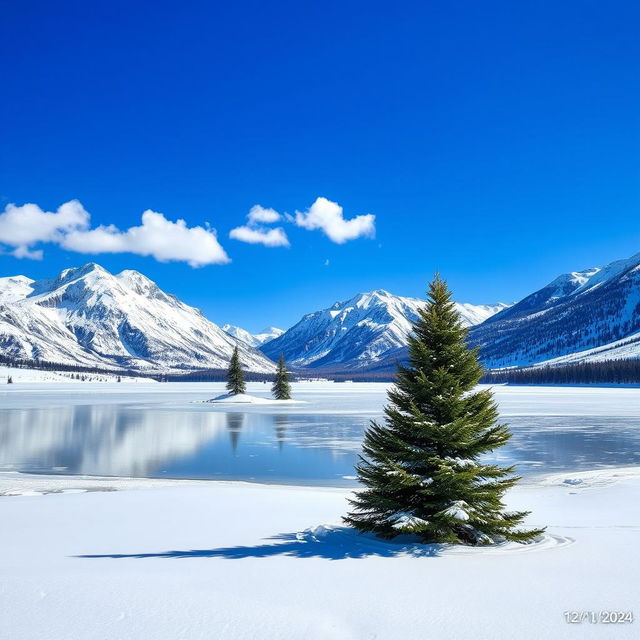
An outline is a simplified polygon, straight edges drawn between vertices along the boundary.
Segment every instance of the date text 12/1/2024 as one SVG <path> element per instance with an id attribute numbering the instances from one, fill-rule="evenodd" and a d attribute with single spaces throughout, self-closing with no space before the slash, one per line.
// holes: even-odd
<path id="1" fill-rule="evenodd" d="M 630 611 L 619 611 L 611 610 L 609 611 L 564 611 L 563 614 L 567 623 L 574 624 L 580 624 L 584 623 L 593 624 L 629 624 L 634 622 L 634 614 Z"/>

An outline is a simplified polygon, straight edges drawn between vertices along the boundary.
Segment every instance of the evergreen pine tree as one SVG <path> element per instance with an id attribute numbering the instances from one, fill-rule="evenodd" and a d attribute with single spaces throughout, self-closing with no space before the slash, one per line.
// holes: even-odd
<path id="1" fill-rule="evenodd" d="M 511 435 L 506 425 L 497 423 L 498 413 L 491 390 L 473 391 L 484 371 L 478 361 L 476 349 L 469 349 L 466 343 L 467 332 L 461 322 L 446 284 L 437 274 L 429 288 L 427 305 L 421 310 L 409 339 L 409 366 L 399 366 L 394 387 L 388 392 L 389 404 L 385 409 L 385 424 L 372 422 L 365 435 L 363 450 L 357 469 L 360 482 L 365 486 L 351 502 L 353 508 L 344 521 L 362 532 L 372 532 L 384 538 L 413 533 L 424 543 L 489 544 L 497 540 L 530 541 L 545 529 L 524 530 L 518 527 L 529 512 L 507 512 L 502 501 L 504 493 L 520 479 L 513 475 L 514 468 L 481 463 L 478 457 L 504 445 Z"/>
<path id="2" fill-rule="evenodd" d="M 286 368 L 286 362 L 285 364 L 284 354 L 281 354 L 277 367 L 276 376 L 272 386 L 272 395 L 278 400 L 287 400 L 291 399 L 291 393 L 290 376 Z"/>
<path id="3" fill-rule="evenodd" d="M 244 374 L 242 370 L 239 358 L 238 349 L 239 348 L 235 347 L 232 355 L 227 373 L 227 382 L 226 387 L 233 395 L 246 393 L 246 385 L 244 379 Z"/>

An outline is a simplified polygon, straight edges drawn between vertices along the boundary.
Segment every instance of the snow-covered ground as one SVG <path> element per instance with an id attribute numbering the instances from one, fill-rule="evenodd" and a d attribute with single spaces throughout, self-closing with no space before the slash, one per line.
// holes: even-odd
<path id="1" fill-rule="evenodd" d="M 42 477 L 21 476 L 19 486 L 25 495 L 0 497 L 0 598 L 2 602 L 0 637 L 13 640 L 174 639 L 384 639 L 431 638 L 439 640 L 524 640 L 588 638 L 638 638 L 638 622 L 622 624 L 566 623 L 565 612 L 633 611 L 638 617 L 640 468 L 555 476 L 541 484 L 514 489 L 507 498 L 511 507 L 532 509 L 531 524 L 549 526 L 542 544 L 485 549 L 403 545 L 376 541 L 341 527 L 340 518 L 347 508 L 347 489 L 218 483 L 100 480 L 103 491 L 74 493 L 88 488 L 83 478 Z M 0 475 L 0 487 L 16 486 L 16 474 Z M 30 494 L 29 483 L 41 493 L 49 488 L 68 493 Z"/>
<path id="2" fill-rule="evenodd" d="M 81 373 L 77 374 L 72 372 L 56 371 L 50 371 L 35 369 L 9 367 L 0 365 L 0 384 L 7 383 L 8 378 L 11 377 L 14 384 L 23 383 L 75 383 L 82 384 L 94 382 L 105 383 L 115 383 L 119 377 L 121 382 L 149 383 L 156 384 L 156 381 L 151 378 L 132 376 L 120 376 L 116 374 Z M 76 379 L 78 375 L 86 378 L 82 382 Z"/>

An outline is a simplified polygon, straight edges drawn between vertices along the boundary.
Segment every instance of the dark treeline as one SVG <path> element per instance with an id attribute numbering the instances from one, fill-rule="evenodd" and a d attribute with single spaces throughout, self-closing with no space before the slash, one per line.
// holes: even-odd
<path id="1" fill-rule="evenodd" d="M 550 366 L 542 366 L 525 368 L 493 370 L 487 371 L 481 381 L 487 383 L 536 384 L 629 384 L 640 383 L 640 360 L 611 360 L 607 361 Z"/>
<path id="2" fill-rule="evenodd" d="M 148 372 L 130 369 L 111 369 L 59 363 L 40 360 L 20 359 L 5 356 L 0 353 L 0 365 L 21 369 L 32 369 L 48 371 L 110 375 L 114 376 L 143 377 L 150 378 L 161 381 L 207 382 L 212 381 L 226 381 L 226 369 L 192 371 L 183 373 L 177 372 L 168 373 Z M 272 381 L 274 374 L 265 374 L 246 372 L 246 379 L 252 381 Z"/>
<path id="3" fill-rule="evenodd" d="M 640 360 L 614 360 L 576 364 L 506 369 L 488 370 L 482 378 L 482 383 L 537 384 L 628 384 L 640 383 Z M 226 380 L 226 369 L 217 369 L 167 373 L 149 372 L 125 369 L 111 369 L 26 359 L 17 359 L 0 354 L 0 365 L 16 368 L 24 368 L 50 371 L 135 377 L 147 377 L 160 381 L 183 382 L 222 382 Z M 394 380 L 394 372 L 386 370 L 380 371 L 342 371 L 333 373 L 327 370 L 293 370 L 292 375 L 293 381 L 324 378 L 339 382 L 351 381 L 356 382 L 389 382 Z M 262 373 L 245 372 L 246 381 L 272 382 L 275 375 Z"/>
<path id="4" fill-rule="evenodd" d="M 392 382 L 395 378 L 395 371 L 366 372 L 352 372 L 346 373 L 342 372 L 333 374 L 329 373 L 324 376 L 325 377 L 336 382 L 344 382 L 348 381 L 359 382 Z"/>
<path id="5" fill-rule="evenodd" d="M 65 372 L 89 374 L 99 374 L 116 376 L 139 377 L 151 378 L 160 381 L 185 382 L 213 382 L 226 381 L 226 369 L 200 370 L 196 371 L 163 373 L 151 372 L 129 369 L 112 369 L 60 363 L 41 360 L 23 359 L 14 358 L 0 354 L 0 365 L 21 369 L 32 369 L 48 371 Z M 245 376 L 248 381 L 273 382 L 274 374 L 268 374 L 249 372 L 245 372 Z"/>
<path id="6" fill-rule="evenodd" d="M 0 365 L 6 366 L 19 369 L 34 369 L 48 371 L 80 373 L 98 374 L 133 377 L 153 377 L 157 378 L 157 376 L 140 371 L 124 369 L 110 369 L 78 365 L 73 365 L 46 361 L 42 360 L 20 359 L 10 357 L 0 354 Z"/>
<path id="7" fill-rule="evenodd" d="M 176 373 L 164 374 L 161 376 L 150 376 L 162 381 L 173 382 L 226 382 L 227 378 L 227 371 L 224 369 L 213 369 L 209 370 L 202 370 L 192 371 L 185 373 Z M 245 380 L 249 381 L 266 382 L 272 382 L 274 378 L 274 374 L 270 374 L 251 372 L 245 370 L 244 373 Z"/>

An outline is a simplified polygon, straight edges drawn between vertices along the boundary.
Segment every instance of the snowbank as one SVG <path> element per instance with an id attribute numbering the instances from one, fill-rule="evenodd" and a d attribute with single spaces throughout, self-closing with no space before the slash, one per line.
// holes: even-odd
<path id="1" fill-rule="evenodd" d="M 98 476 L 74 475 L 26 474 L 14 471 L 0 472 L 0 496 L 27 496 L 43 495 L 53 493 L 81 493 L 95 491 L 118 491 L 134 489 L 151 489 L 199 485 L 208 486 L 208 480 L 189 480 L 141 478 L 104 477 Z"/>
<path id="2" fill-rule="evenodd" d="M 528 546 L 512 544 L 486 549 L 386 542 L 360 535 L 341 525 L 340 517 L 347 509 L 348 490 L 232 483 L 168 483 L 148 490 L 101 491 L 34 496 L 0 497 L 0 591 L 3 603 L 3 634 L 13 640 L 136 639 L 237 639 L 241 638 L 330 640 L 432 638 L 440 640 L 540 640 L 637 638 L 637 624 L 567 624 L 564 611 L 638 611 L 637 589 L 640 561 L 638 550 L 640 469 L 598 473 L 599 482 L 576 489 L 556 475 L 552 483 L 512 490 L 507 501 L 510 507 L 532 509 L 531 525 L 549 525 L 542 542 Z M 68 479 L 67 489 L 81 489 L 84 479 Z M 48 478 L 32 477 L 44 490 Z"/>

